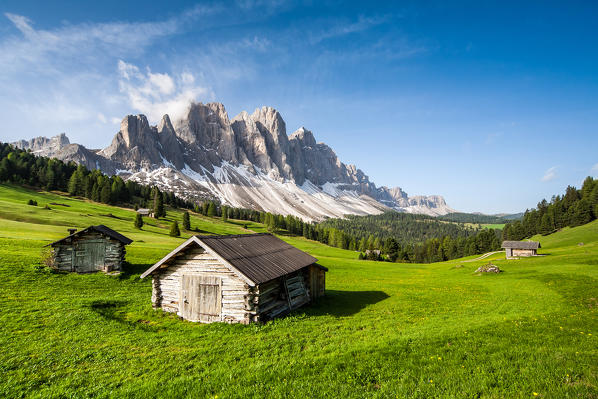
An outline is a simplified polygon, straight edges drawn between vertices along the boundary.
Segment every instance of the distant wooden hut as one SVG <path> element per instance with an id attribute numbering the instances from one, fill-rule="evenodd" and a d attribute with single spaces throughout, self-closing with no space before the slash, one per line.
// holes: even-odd
<path id="1" fill-rule="evenodd" d="M 60 270 L 82 273 L 100 271 L 107 271 L 120 270 L 126 254 L 125 245 L 131 244 L 132 240 L 113 230 L 103 225 L 91 226 L 78 232 L 74 229 L 69 229 L 69 235 L 62 239 L 47 245 L 53 248 L 53 256 L 56 267 Z"/>
<path id="2" fill-rule="evenodd" d="M 143 208 L 139 208 L 137 211 L 137 213 L 143 216 L 153 217 L 153 212 L 151 209 Z"/>
<path id="3" fill-rule="evenodd" d="M 502 246 L 505 250 L 506 254 L 506 258 L 537 256 L 537 250 L 542 247 L 539 242 L 529 241 L 503 241 Z"/>
<path id="4" fill-rule="evenodd" d="M 141 278 L 151 275 L 153 280 L 152 303 L 154 307 L 175 313 L 187 320 L 207 323 L 214 322 L 248 323 L 267 320 L 284 314 L 304 305 L 325 294 L 325 267 L 316 264 L 317 259 L 270 234 L 249 234 L 225 236 L 194 236 L 190 238 L 142 274 Z"/>

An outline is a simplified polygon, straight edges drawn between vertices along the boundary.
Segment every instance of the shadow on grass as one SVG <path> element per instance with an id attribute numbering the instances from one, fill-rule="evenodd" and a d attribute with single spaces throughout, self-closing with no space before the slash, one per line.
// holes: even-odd
<path id="1" fill-rule="evenodd" d="M 125 262 L 122 266 L 122 270 L 118 277 L 120 279 L 128 279 L 133 276 L 137 276 L 143 273 L 150 268 L 152 264 L 143 263 L 139 264 L 132 264 Z"/>
<path id="2" fill-rule="evenodd" d="M 378 303 L 390 297 L 384 291 L 352 291 L 326 290 L 325 296 L 319 299 L 313 304 L 305 308 L 306 314 L 315 316 L 328 315 L 336 317 L 344 317 L 354 315 L 366 307 Z"/>
<path id="3" fill-rule="evenodd" d="M 140 319 L 135 321 L 125 319 L 123 312 L 123 308 L 127 305 L 128 301 L 106 300 L 102 300 L 98 301 L 95 301 L 90 304 L 90 308 L 95 312 L 107 320 L 112 320 L 136 329 L 140 329 L 149 332 L 154 332 L 158 330 L 149 324 L 149 321 Z"/>

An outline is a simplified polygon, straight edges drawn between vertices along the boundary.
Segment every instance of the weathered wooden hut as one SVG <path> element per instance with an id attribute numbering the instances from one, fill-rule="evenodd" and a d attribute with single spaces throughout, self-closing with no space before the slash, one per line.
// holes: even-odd
<path id="1" fill-rule="evenodd" d="M 190 238 L 142 274 L 141 278 L 151 275 L 153 280 L 152 299 L 153 306 L 174 313 L 187 320 L 208 323 L 213 322 L 248 323 L 268 320 L 305 305 L 324 294 L 326 268 L 316 263 L 317 259 L 270 234 L 256 234 L 221 236 L 194 236 Z"/>
<path id="2" fill-rule="evenodd" d="M 55 265 L 59 270 L 83 273 L 87 272 L 120 270 L 126 254 L 125 245 L 131 244 L 132 240 L 113 230 L 103 225 L 91 226 L 78 232 L 74 229 L 69 229 L 69 235 L 62 239 L 47 245 L 53 247 L 53 256 Z"/>
<path id="3" fill-rule="evenodd" d="M 506 258 L 537 256 L 537 250 L 542 247 L 539 242 L 529 241 L 503 241 L 502 246 L 505 250 L 506 254 Z"/>
<path id="4" fill-rule="evenodd" d="M 137 213 L 143 216 L 153 217 L 153 212 L 151 209 L 145 208 L 139 208 L 137 211 Z"/>

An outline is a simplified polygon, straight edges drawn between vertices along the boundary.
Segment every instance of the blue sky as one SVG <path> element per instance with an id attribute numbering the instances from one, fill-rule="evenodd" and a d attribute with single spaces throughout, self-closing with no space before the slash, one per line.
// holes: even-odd
<path id="1" fill-rule="evenodd" d="M 71 140 L 96 149 L 109 144 L 124 114 L 144 113 L 155 123 L 163 113 L 180 114 L 190 100 L 224 102 L 230 117 L 266 104 L 279 110 L 286 121 L 289 134 L 303 125 L 314 132 L 317 140 L 328 143 L 345 163 L 356 163 L 377 185 L 400 186 L 410 194 L 440 194 L 458 211 L 519 212 L 554 194 L 562 193 L 568 184 L 579 185 L 585 176 L 598 174 L 598 2 L 524 2 L 414 2 L 357 2 L 317 1 L 301 3 L 251 0 L 232 2 L 35 2 L 7 0 L 0 3 L 0 116 L 3 122 L 2 141 L 66 132 Z"/>

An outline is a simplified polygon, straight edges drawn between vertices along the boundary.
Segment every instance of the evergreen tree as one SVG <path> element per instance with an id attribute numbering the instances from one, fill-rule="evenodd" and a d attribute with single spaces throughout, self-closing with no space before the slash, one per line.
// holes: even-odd
<path id="1" fill-rule="evenodd" d="M 210 201 L 208 205 L 206 215 L 210 217 L 214 217 L 216 214 L 216 207 L 214 202 Z"/>
<path id="2" fill-rule="evenodd" d="M 110 203 L 111 199 L 111 188 L 109 182 L 104 182 L 102 185 L 100 192 L 100 201 L 107 204 Z"/>
<path id="3" fill-rule="evenodd" d="M 68 193 L 72 196 L 73 196 L 77 195 L 80 190 L 81 180 L 77 170 L 76 172 L 72 174 L 69 180 L 68 187 Z"/>
<path id="4" fill-rule="evenodd" d="M 178 224 L 178 223 L 176 220 L 172 222 L 171 228 L 169 234 L 170 236 L 174 237 L 178 237 L 180 236 L 180 232 Z"/>
<path id="5" fill-rule="evenodd" d="M 228 219 L 228 207 L 226 206 L 222 206 L 221 216 L 222 220 L 222 221 L 226 222 Z"/>
<path id="6" fill-rule="evenodd" d="M 135 219 L 134 224 L 135 228 L 140 229 L 143 227 L 144 221 L 143 223 L 143 218 L 141 214 L 137 213 Z"/>
<path id="7" fill-rule="evenodd" d="M 188 212 L 186 210 L 183 214 L 183 219 L 182 223 L 183 229 L 187 230 L 191 230 L 190 221 L 190 216 Z"/>
<path id="8" fill-rule="evenodd" d="M 158 218 L 166 216 L 165 208 L 164 207 L 163 200 L 161 192 L 157 189 L 155 190 L 154 199 L 154 218 L 158 219 Z"/>

